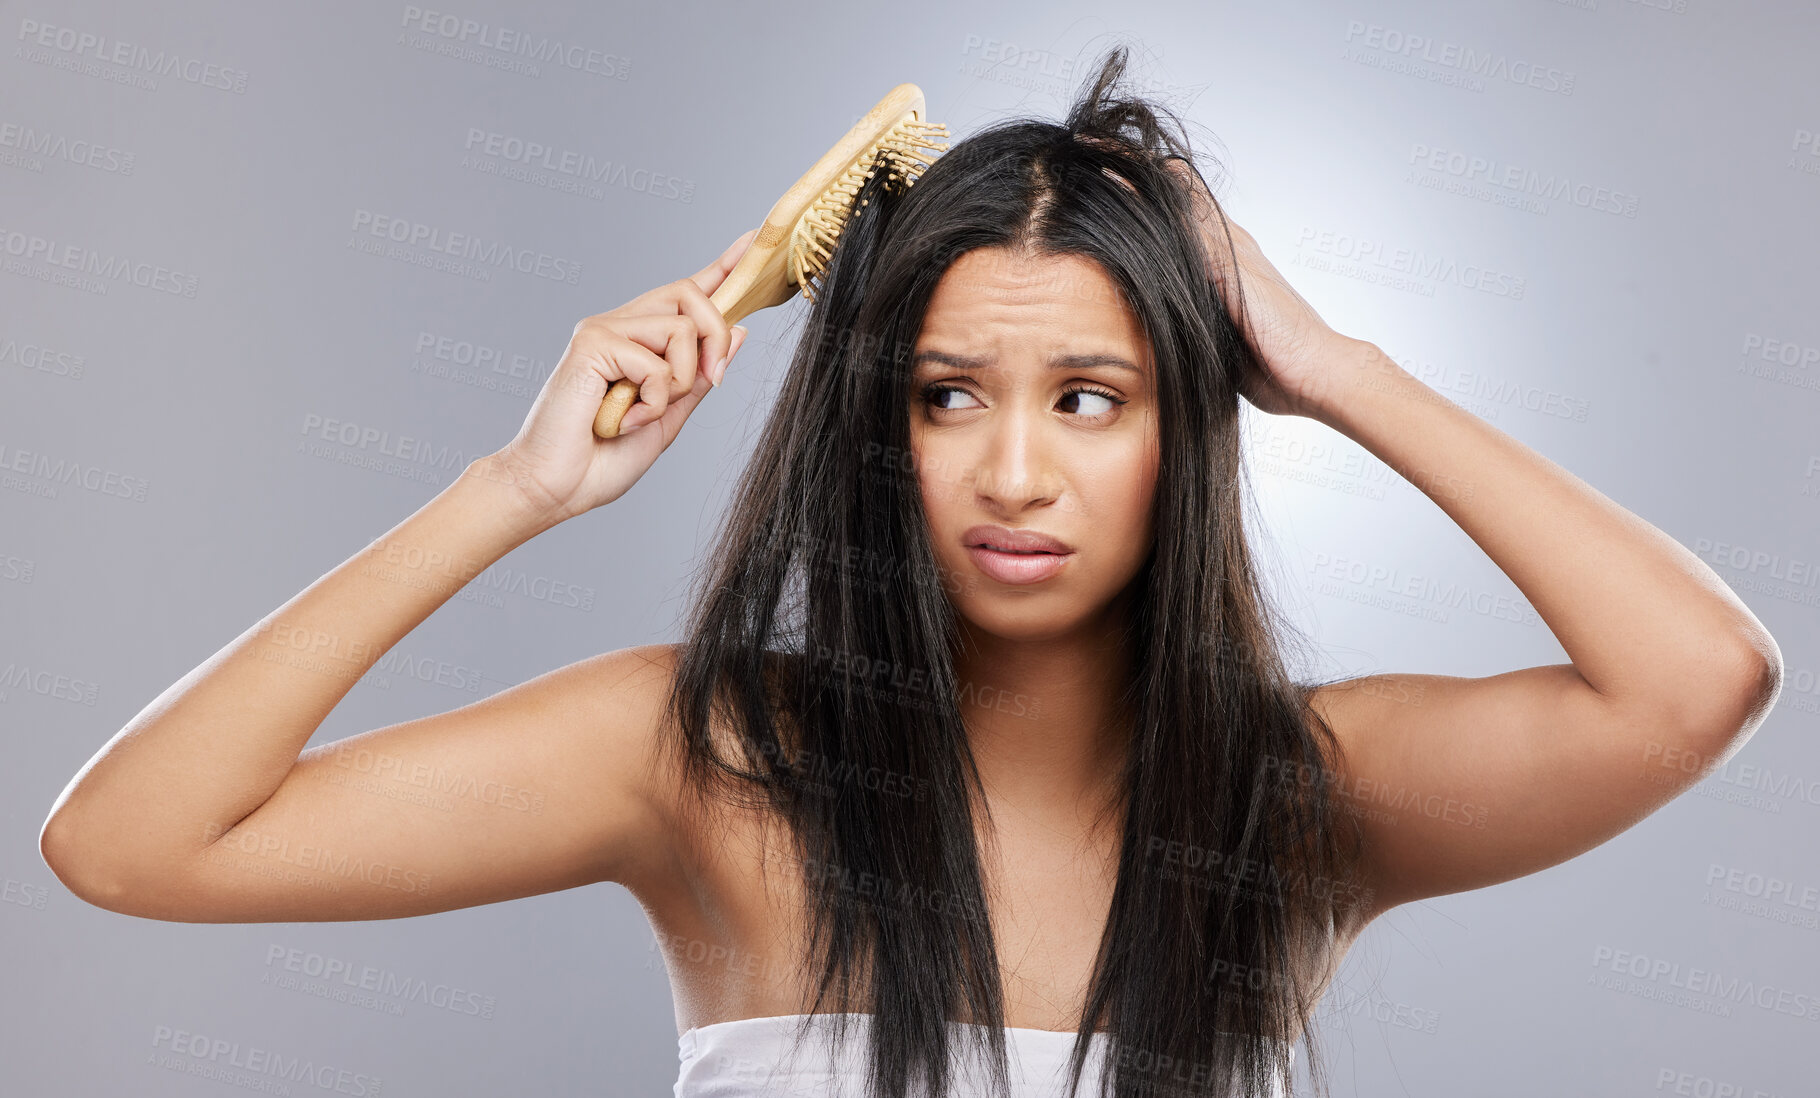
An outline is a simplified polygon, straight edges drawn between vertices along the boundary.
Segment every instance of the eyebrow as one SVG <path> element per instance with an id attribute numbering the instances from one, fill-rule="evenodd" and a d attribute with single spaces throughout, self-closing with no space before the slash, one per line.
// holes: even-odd
<path id="1" fill-rule="evenodd" d="M 1142 371 L 1125 357 L 1107 353 L 1089 353 L 1085 354 L 1063 354 L 1052 357 L 1048 362 L 1049 369 L 1085 369 L 1097 367 L 1110 367 L 1127 370 L 1141 375 Z M 911 366 L 913 370 L 926 362 L 934 362 L 956 368 L 975 369 L 990 366 L 996 361 L 996 356 L 964 356 L 936 350 L 924 350 L 913 355 Z"/>

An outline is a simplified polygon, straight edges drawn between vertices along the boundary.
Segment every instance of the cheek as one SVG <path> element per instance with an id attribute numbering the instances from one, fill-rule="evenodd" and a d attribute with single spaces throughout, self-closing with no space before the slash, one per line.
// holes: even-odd
<path id="1" fill-rule="evenodd" d="M 1153 503 L 1160 466 L 1160 457 L 1155 444 L 1135 446 L 1128 452 L 1106 461 L 1095 481 L 1096 488 L 1088 509 L 1091 528 L 1117 540 L 1126 554 L 1135 557 L 1144 555 L 1153 533 Z"/>
<path id="2" fill-rule="evenodd" d="M 1139 491 L 1142 496 L 1144 512 L 1148 514 L 1155 496 L 1160 470 L 1160 450 L 1154 441 L 1148 446 L 1141 468 Z"/>
<path id="3" fill-rule="evenodd" d="M 1099 485 L 1094 511 L 1101 512 L 1108 523 L 1117 523 L 1120 530 L 1130 530 L 1136 533 L 1148 514 L 1155 489 L 1156 464 L 1140 453 L 1134 453 L 1124 460 L 1108 463 L 1096 480 Z"/>
<path id="4" fill-rule="evenodd" d="M 919 440 L 913 431 L 908 468 L 900 474 L 913 481 L 919 489 L 932 530 L 940 527 L 942 514 L 958 499 L 952 460 L 943 453 L 940 446 L 930 446 Z"/>
<path id="5" fill-rule="evenodd" d="M 941 479 L 932 464 L 939 461 L 939 456 L 921 443 L 913 427 L 911 435 L 909 461 L 907 468 L 899 470 L 897 474 L 905 483 L 905 487 L 913 489 L 919 493 L 926 526 L 939 556 L 944 543 L 945 517 L 948 500 L 943 496 Z"/>

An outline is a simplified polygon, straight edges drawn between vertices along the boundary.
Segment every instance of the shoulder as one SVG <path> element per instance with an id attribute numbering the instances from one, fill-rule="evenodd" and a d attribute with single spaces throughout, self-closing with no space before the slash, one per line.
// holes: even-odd
<path id="1" fill-rule="evenodd" d="M 539 695 L 533 710 L 520 714 L 523 720 L 571 729 L 573 771 L 559 779 L 591 801 L 607 863 L 602 878 L 627 885 L 664 870 L 678 848 L 673 816 L 669 810 L 679 773 L 665 745 L 666 708 L 675 667 L 675 653 L 670 645 L 639 645 L 599 653 L 545 675 L 557 689 Z"/>
<path id="2" fill-rule="evenodd" d="M 677 681 L 687 673 L 685 643 L 654 643 L 605 652 L 576 666 L 589 668 L 588 684 L 576 701 L 597 711 L 591 724 L 607 737 L 602 746 L 613 753 L 625 788 L 648 810 L 651 827 L 661 831 L 663 872 L 671 872 L 694 861 L 703 834 L 718 833 L 724 806 L 691 786 L 687 758 L 691 749 L 671 704 L 674 693 L 692 689 L 693 683 Z M 715 758 L 736 766 L 744 765 L 743 737 L 721 704 L 707 705 L 707 735 Z M 780 714 L 798 663 L 788 653 L 766 650 L 763 663 L 767 698 L 774 714 Z M 640 869 L 647 877 L 660 869 L 654 865 Z M 786 727 L 777 730 L 787 743 L 792 737 Z M 725 684 L 714 681 L 712 688 L 718 692 Z"/>
<path id="3" fill-rule="evenodd" d="M 605 746 L 617 752 L 621 765 L 644 776 L 636 790 L 658 807 L 673 798 L 679 776 L 675 749 L 681 745 L 675 736 L 670 704 L 681 662 L 682 646 L 673 642 L 632 646 L 603 653 L 577 665 L 587 670 L 586 681 L 576 701 L 593 709 L 593 724 L 606 738 Z"/>
<path id="4" fill-rule="evenodd" d="M 1362 741 L 1372 738 L 1374 726 L 1392 717 L 1395 708 L 1373 703 L 1391 699 L 1419 702 L 1419 687 L 1413 687 L 1404 676 L 1386 674 L 1360 676 L 1307 687 L 1306 698 L 1308 711 L 1331 736 L 1317 735 L 1328 772 L 1326 785 L 1337 825 L 1357 839 L 1359 845 L 1353 848 L 1349 880 L 1336 883 L 1336 902 L 1343 894 L 1355 898 L 1350 904 L 1335 903 L 1333 935 L 1343 952 L 1368 924 L 1395 905 L 1382 888 L 1375 862 L 1373 815 L 1363 811 L 1351 796 L 1357 782 L 1357 764 Z"/>

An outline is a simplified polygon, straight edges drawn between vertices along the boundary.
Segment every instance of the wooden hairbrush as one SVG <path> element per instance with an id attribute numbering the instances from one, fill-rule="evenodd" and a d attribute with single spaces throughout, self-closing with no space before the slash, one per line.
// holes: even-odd
<path id="1" fill-rule="evenodd" d="M 948 145 L 931 139 L 949 135 L 945 125 L 924 120 L 925 98 L 919 86 L 904 82 L 890 91 L 774 203 L 752 243 L 710 299 L 731 325 L 760 309 L 781 304 L 800 292 L 813 301 L 813 281 L 823 273 L 863 182 L 877 171 L 873 161 L 881 151 L 886 154 L 888 184 L 907 188 L 934 159 L 925 153 L 946 151 Z M 594 422 L 594 434 L 601 438 L 617 437 L 622 420 L 638 397 L 638 384 L 623 377 L 609 387 Z"/>

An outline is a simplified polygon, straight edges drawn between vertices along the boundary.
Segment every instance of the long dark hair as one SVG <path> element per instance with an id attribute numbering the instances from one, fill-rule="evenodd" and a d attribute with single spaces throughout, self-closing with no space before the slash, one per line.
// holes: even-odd
<path id="1" fill-rule="evenodd" d="M 956 576 L 937 565 L 909 452 L 910 354 L 934 287 L 955 258 L 975 248 L 1002 246 L 1091 258 L 1121 290 L 1151 346 L 1162 444 L 1152 552 L 1136 579 L 1125 650 L 1136 655 L 1120 710 L 1130 715 L 1116 884 L 1070 1063 L 1070 1088 L 1079 1086 L 1092 1033 L 1108 1032 L 1108 1084 L 1114 1094 L 1262 1094 L 1289 1079 L 1291 1039 L 1302 1033 L 1316 1090 L 1325 1093 L 1310 1023 L 1315 996 L 1308 959 L 1336 926 L 1358 840 L 1328 795 L 1337 744 L 1284 664 L 1290 628 L 1268 604 L 1245 537 L 1238 379 L 1251 351 L 1211 278 L 1194 221 L 1195 199 L 1165 161 L 1195 162 L 1175 114 L 1121 90 L 1127 50 L 1113 49 L 1063 121 L 1004 120 L 953 144 L 905 190 L 869 179 L 816 290 L 803 335 L 695 592 L 668 713 L 693 811 L 717 801 L 784 823 L 809 898 L 816 1015 L 859 1013 L 872 1015 L 868 1096 L 899 1098 L 914 1084 L 944 1096 L 952 1081 L 950 1020 L 971 1020 L 996 1082 L 1007 1079 L 1002 990 L 975 827 L 984 802 L 961 711 L 954 664 Z"/>

